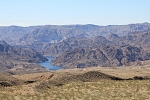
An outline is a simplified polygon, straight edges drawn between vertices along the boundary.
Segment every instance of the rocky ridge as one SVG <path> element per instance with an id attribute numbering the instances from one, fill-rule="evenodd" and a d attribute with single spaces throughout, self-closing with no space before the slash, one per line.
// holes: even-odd
<path id="1" fill-rule="evenodd" d="M 133 61 L 138 63 L 139 61 L 150 60 L 150 53 L 147 52 L 139 48 L 131 46 L 127 46 L 120 49 L 112 46 L 108 45 L 101 48 L 91 48 L 93 49 L 85 48 L 76 48 L 65 52 L 61 55 L 55 58 L 51 63 L 58 66 L 64 66 L 64 68 L 81 68 L 97 66 L 109 67 L 126 65 L 131 65 Z"/>
<path id="2" fill-rule="evenodd" d="M 76 38 L 69 40 L 71 41 L 65 40 L 60 43 L 57 43 L 57 45 L 52 46 L 52 49 L 50 45 L 49 48 L 54 55 L 55 53 L 52 51 L 57 51 L 56 53 L 58 53 L 59 55 L 52 62 L 52 64 L 60 66 L 65 66 L 65 68 L 71 67 L 72 68 L 93 67 L 91 66 L 106 66 L 104 67 L 111 66 L 119 66 L 137 64 L 141 65 L 141 61 L 149 60 L 150 59 L 150 55 L 149 50 L 150 50 L 149 45 L 150 36 L 149 35 L 150 31 L 144 31 L 140 32 L 134 32 L 128 35 L 124 36 L 119 36 L 115 34 L 111 34 L 111 35 L 107 37 L 107 39 L 101 36 L 93 38 L 93 39 L 84 38 L 80 39 Z M 67 44 L 67 49 L 64 45 L 65 48 L 61 49 L 61 45 L 62 47 L 64 46 L 60 44 Z M 82 39 L 82 43 L 81 41 Z"/>
<path id="3" fill-rule="evenodd" d="M 25 67 L 29 67 L 29 65 L 32 66 L 31 65 L 39 62 L 45 61 L 48 60 L 39 53 L 35 51 L 30 49 L 26 49 L 16 48 L 11 46 L 4 41 L 0 41 L 0 67 L 1 71 L 2 71 L 10 69 L 10 70 L 17 66 L 23 66 L 25 69 Z M 33 66 L 35 66 L 34 64 Z M 32 67 L 30 67 L 32 68 L 34 67 Z"/>
<path id="4" fill-rule="evenodd" d="M 85 25 L 54 25 L 36 26 L 23 27 L 19 26 L 1 26 L 0 29 L 0 39 L 5 41 L 11 45 L 22 45 L 31 46 L 31 48 L 34 44 L 34 49 L 37 45 L 37 49 L 39 47 L 41 47 L 46 43 L 50 43 L 48 42 L 54 43 L 59 42 L 67 38 L 78 37 L 89 37 L 89 38 L 97 36 L 107 36 L 111 34 L 116 34 L 120 36 L 129 34 L 134 31 L 140 31 L 149 30 L 150 28 L 150 24 L 148 23 L 139 23 L 137 24 L 119 25 L 115 25 L 101 26 L 89 24 Z M 41 46 L 38 46 L 39 45 Z"/>

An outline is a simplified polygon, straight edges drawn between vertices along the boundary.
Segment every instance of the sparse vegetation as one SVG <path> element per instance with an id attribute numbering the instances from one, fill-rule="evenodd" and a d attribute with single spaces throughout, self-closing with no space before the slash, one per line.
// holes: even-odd
<path id="1" fill-rule="evenodd" d="M 101 80 L 103 81 L 93 82 L 75 82 L 67 84 L 64 85 L 60 87 L 54 86 L 50 89 L 42 90 L 38 91 L 34 90 L 35 94 L 30 93 L 30 90 L 28 93 L 24 94 L 23 92 L 27 92 L 23 87 L 19 88 L 17 87 L 1 88 L 1 90 L 0 97 L 4 100 L 4 99 L 8 100 L 11 98 L 15 99 L 13 100 L 19 99 L 17 100 L 21 99 L 38 100 L 36 99 L 45 100 L 80 100 L 78 99 L 87 100 L 101 100 L 99 99 L 106 100 L 126 100 L 124 99 L 131 100 L 146 100 L 150 99 L 150 80 L 129 80 L 123 81 L 105 80 Z M 19 90 L 18 91 L 20 90 L 20 93 L 15 91 Z"/>
<path id="2" fill-rule="evenodd" d="M 13 75 L 14 79 L 22 79 L 25 83 L 9 87 L 6 87 L 0 86 L 0 98 L 3 100 L 34 100 L 149 100 L 150 98 L 150 80 L 148 79 L 146 80 L 134 79 L 134 76 L 140 75 L 142 77 L 146 76 L 150 76 L 148 72 L 149 72 L 149 69 L 131 69 L 128 72 L 129 68 L 117 68 L 111 69 L 96 68 L 95 71 L 93 67 L 92 69 L 88 68 L 90 69 L 81 69 L 63 70 L 54 72 L 36 73 L 31 74 Z M 124 79 L 125 79 L 125 80 L 112 80 L 111 77 L 113 76 L 120 77 Z M 133 79 L 131 80 L 126 80 L 126 79 L 131 78 Z M 41 86 L 41 88 L 37 88 L 37 86 Z M 49 76 L 53 76 L 51 77 L 49 79 Z M 130 77 L 127 75 L 130 74 Z M 58 85 L 58 84 L 62 84 L 63 85 Z M 141 72 L 137 71 L 141 70 Z M 116 72 L 118 72 L 117 76 Z M 7 75 L 7 79 L 9 79 L 8 77 Z M 29 82 L 28 84 L 25 82 Z M 88 76 L 88 80 L 85 79 L 87 79 Z M 123 72 L 120 71 L 125 71 Z M 138 72 L 136 73 L 133 72 Z M 107 74 L 110 73 L 109 75 Z M 61 78 L 66 78 L 64 79 Z"/>

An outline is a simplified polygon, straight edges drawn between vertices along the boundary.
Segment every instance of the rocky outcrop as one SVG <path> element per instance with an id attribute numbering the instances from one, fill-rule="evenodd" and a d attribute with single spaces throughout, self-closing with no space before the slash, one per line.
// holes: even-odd
<path id="1" fill-rule="evenodd" d="M 4 41 L 0 41 L 0 69 L 3 70 L 12 69 L 13 67 L 18 65 L 19 64 L 24 62 L 29 63 L 35 63 L 44 61 L 48 60 L 39 53 L 35 51 L 30 49 L 26 49 L 16 48 L 11 46 Z"/>
<path id="2" fill-rule="evenodd" d="M 57 43 L 51 43 L 44 48 L 43 51 L 45 55 L 48 55 L 56 57 L 56 56 L 60 55 L 66 51 L 71 50 L 75 48 L 95 48 L 103 46 L 107 44 L 108 44 L 112 43 L 106 39 L 107 38 L 100 36 L 96 36 L 98 37 L 90 38 L 72 38 L 66 39 L 61 42 Z"/>
<path id="3" fill-rule="evenodd" d="M 138 47 L 141 47 L 147 50 L 149 50 L 150 48 L 149 44 L 150 46 L 150 30 L 145 30 L 147 31 L 142 31 L 138 32 L 140 31 L 134 32 L 133 32 L 125 36 L 122 36 L 115 38 L 111 35 L 106 38 L 112 41 L 110 42 L 114 43 L 112 44 L 118 46 L 122 46 L 122 47 L 126 45 L 130 45 Z"/>
<path id="4" fill-rule="evenodd" d="M 54 25 L 36 26 L 24 27 L 16 26 L 0 27 L 0 39 L 3 40 L 4 40 L 11 45 L 27 45 L 32 47 L 34 45 L 34 46 L 34 50 L 37 45 L 35 45 L 33 44 L 41 44 L 42 46 L 42 43 L 54 43 L 59 42 L 67 38 L 76 37 L 80 38 L 83 37 L 87 37 L 89 38 L 97 36 L 107 36 L 110 34 L 116 34 L 120 36 L 121 35 L 126 35 L 132 32 L 133 31 L 140 31 L 149 30 L 150 28 L 150 24 L 148 23 L 140 23 L 142 24 L 137 24 L 119 25 L 115 25 L 101 26 L 89 24 L 85 25 Z M 38 45 L 37 49 L 39 47 Z"/>
<path id="5" fill-rule="evenodd" d="M 108 45 L 105 46 L 100 48 L 91 48 L 93 49 L 87 48 L 77 48 L 67 51 L 60 56 L 56 57 L 51 63 L 58 66 L 64 66 L 64 68 L 78 68 L 91 67 L 96 66 L 111 67 L 116 66 L 129 65 L 133 62 L 139 61 L 148 60 L 150 59 L 150 53 L 145 52 L 144 50 L 136 47 L 131 46 L 127 46 L 120 49 L 120 48 L 115 47 Z"/>
<path id="6" fill-rule="evenodd" d="M 37 63 L 37 62 L 46 60 L 41 54 L 37 52 L 32 50 L 33 49 L 38 51 L 46 55 L 57 57 L 52 63 L 58 65 L 62 65 L 68 67 L 76 67 L 80 68 L 80 67 L 103 66 L 117 66 L 128 65 L 132 62 L 145 60 L 149 60 L 149 53 L 144 51 L 150 51 L 150 40 L 149 36 L 150 32 L 150 23 L 144 23 L 140 24 L 118 25 L 99 26 L 95 25 L 88 24 L 90 25 L 67 25 L 57 26 L 53 25 L 37 26 L 24 27 L 14 26 L 4 27 L 0 27 L 0 39 L 6 41 L 16 47 L 13 47 L 3 42 L 0 46 L 0 66 L 6 66 L 11 69 L 16 64 L 12 63 L 15 61 L 33 63 L 33 62 Z M 110 35 L 107 39 L 101 36 L 107 36 Z"/>
<path id="7" fill-rule="evenodd" d="M 146 51 L 150 51 L 150 32 L 148 29 L 147 31 L 133 32 L 125 36 L 119 36 L 116 34 L 112 34 L 107 37 L 107 38 L 100 36 L 99 36 L 92 38 L 71 38 L 61 41 L 63 42 L 55 43 L 50 43 L 49 45 L 45 46 L 45 48 L 43 50 L 44 54 L 52 56 L 55 56 L 61 54 L 66 51 L 69 50 L 73 49 L 74 48 L 95 48 L 99 47 L 99 48 L 104 46 L 108 44 L 112 45 L 112 46 L 120 48 L 128 46 L 130 46 L 142 48 Z"/>

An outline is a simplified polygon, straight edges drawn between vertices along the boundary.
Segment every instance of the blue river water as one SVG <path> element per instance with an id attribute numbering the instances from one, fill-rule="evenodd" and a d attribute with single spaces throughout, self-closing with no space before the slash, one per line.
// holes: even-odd
<path id="1" fill-rule="evenodd" d="M 47 69 L 51 70 L 55 70 L 62 69 L 62 67 L 56 66 L 51 65 L 50 63 L 53 58 L 51 57 L 45 57 L 49 60 L 48 61 L 39 63 L 38 64 L 46 68 Z"/>

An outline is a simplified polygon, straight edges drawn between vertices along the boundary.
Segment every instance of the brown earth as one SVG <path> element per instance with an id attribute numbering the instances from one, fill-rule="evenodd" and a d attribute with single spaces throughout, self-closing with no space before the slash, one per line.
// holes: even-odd
<path id="1" fill-rule="evenodd" d="M 120 67 L 110 68 L 96 67 L 88 68 L 74 69 L 70 69 L 54 71 L 37 73 L 12 75 L 0 74 L 0 98 L 5 99 L 3 100 L 8 100 L 12 98 L 16 100 L 25 99 L 34 100 L 39 99 L 44 100 L 48 99 L 51 100 L 64 98 L 65 99 L 74 97 L 72 98 L 80 99 L 78 98 L 86 99 L 88 95 L 90 99 L 95 99 L 102 98 L 108 100 L 105 98 L 111 98 L 115 99 L 117 98 L 112 95 L 117 95 L 118 99 L 116 100 L 120 100 L 119 98 L 123 98 L 130 99 L 131 97 L 135 99 L 139 98 L 143 98 L 143 100 L 147 100 L 145 98 L 150 98 L 148 94 L 149 94 L 148 86 L 150 85 L 149 83 L 150 73 L 150 67 L 148 66 L 142 66 L 144 67 L 136 66 L 132 66 L 128 67 Z M 81 98 L 78 94 L 83 94 Z M 102 95 L 98 93 L 102 93 L 103 91 L 103 95 Z M 122 93 L 119 96 L 118 93 Z M 128 93 L 131 93 L 129 97 Z M 109 93 L 109 96 L 106 94 Z M 139 93 L 140 95 L 137 94 Z M 145 95 L 142 94 L 144 93 Z M 124 95 L 123 97 L 121 96 Z"/>

